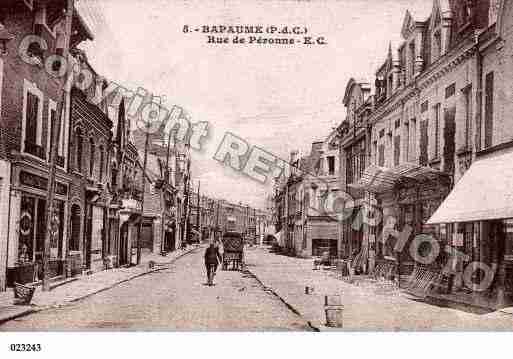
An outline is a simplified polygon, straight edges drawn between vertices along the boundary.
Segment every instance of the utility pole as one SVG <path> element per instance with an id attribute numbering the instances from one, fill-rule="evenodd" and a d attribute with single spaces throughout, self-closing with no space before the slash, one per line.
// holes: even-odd
<path id="1" fill-rule="evenodd" d="M 55 197 L 56 179 L 56 158 L 58 154 L 59 133 L 63 116 L 65 103 L 67 94 L 65 90 L 67 76 L 63 76 L 61 83 L 62 99 L 57 105 L 55 123 L 51 132 L 52 145 L 50 149 L 48 188 L 46 206 L 45 225 L 47 229 L 44 243 L 43 266 L 43 291 L 50 291 L 49 272 L 49 268 L 51 253 L 51 241 L 58 235 L 59 227 L 59 221 L 58 217 L 55 213 L 55 205 L 54 201 Z M 74 7 L 74 0 L 67 0 L 65 16 L 64 44 L 62 56 L 67 60 L 68 58 Z M 60 66 L 66 66 L 62 62 Z"/>
<path id="2" fill-rule="evenodd" d="M 197 216 L 196 214 L 197 229 L 200 234 L 199 233 L 200 244 L 201 242 L 201 234 L 202 236 L 200 229 L 201 229 L 200 218 L 200 209 L 201 211 L 200 204 L 200 187 L 201 183 L 202 182 L 198 181 L 197 200 Z"/>
<path id="3" fill-rule="evenodd" d="M 168 138 L 167 148 L 166 161 L 165 172 L 163 181 L 163 185 L 161 189 L 162 197 L 162 202 L 161 237 L 161 254 L 165 253 L 165 223 L 164 225 L 165 219 L 165 202 L 164 193 L 167 189 L 169 182 L 170 174 L 169 165 L 171 146 L 171 135 L 173 132 L 174 136 L 173 143 L 174 141 L 174 148 L 176 145 L 176 131 L 170 131 Z"/>
<path id="4" fill-rule="evenodd" d="M 137 259 L 136 264 L 139 265 L 141 258 L 141 233 L 144 215 L 144 204 L 146 179 L 146 175 L 147 159 L 149 143 L 149 131 L 146 131 L 145 140 L 144 159 L 143 163 L 142 180 L 142 191 L 141 208 L 141 212 L 140 219 L 138 227 L 137 244 Z"/>

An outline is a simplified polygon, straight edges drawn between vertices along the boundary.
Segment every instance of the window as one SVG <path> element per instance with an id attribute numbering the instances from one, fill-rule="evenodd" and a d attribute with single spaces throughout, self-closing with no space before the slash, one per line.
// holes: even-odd
<path id="1" fill-rule="evenodd" d="M 20 214 L 20 225 L 18 247 L 18 261 L 22 263 L 27 262 L 42 261 L 44 249 L 44 241 L 46 234 L 46 225 L 45 221 L 46 205 L 46 200 L 33 196 L 22 195 L 21 199 Z M 55 239 L 51 243 L 51 258 L 58 258 L 62 256 L 62 252 L 64 216 L 64 202 L 55 200 L 55 213 L 58 220 L 57 235 Z"/>
<path id="2" fill-rule="evenodd" d="M 49 161 L 52 148 L 54 146 L 53 141 L 53 131 L 55 130 L 55 126 L 57 117 L 57 113 L 56 104 L 53 100 L 49 100 L 48 119 L 47 147 L 47 157 Z M 63 155 L 64 151 L 63 145 L 65 140 L 62 138 L 64 134 L 64 116 L 61 116 L 60 126 L 60 130 L 58 134 L 58 146 L 57 151 L 56 164 L 62 168 L 64 167 L 64 159 Z"/>
<path id="3" fill-rule="evenodd" d="M 429 107 L 428 101 L 424 101 L 421 105 L 421 113 L 423 113 L 427 111 L 428 109 L 428 105 Z"/>
<path id="4" fill-rule="evenodd" d="M 362 176 L 365 168 L 365 141 L 362 140 L 355 144 L 347 151 L 346 180 L 348 184 L 352 183 L 356 183 Z"/>
<path id="5" fill-rule="evenodd" d="M 21 147 L 23 152 L 36 156 L 41 159 L 46 159 L 46 154 L 42 146 L 42 132 L 43 98 L 43 93 L 33 84 L 26 80 L 24 81 L 23 102 L 22 131 L 22 140 Z"/>
<path id="6" fill-rule="evenodd" d="M 328 168 L 328 175 L 332 176 L 333 175 L 335 174 L 335 157 L 333 156 L 329 156 L 328 158 L 327 156 Z"/>
<path id="7" fill-rule="evenodd" d="M 433 36 L 433 62 L 434 62 L 440 57 L 442 53 L 442 49 L 441 34 L 440 30 L 439 30 L 435 32 Z"/>
<path id="8" fill-rule="evenodd" d="M 384 166 L 384 144 L 380 144 L 379 147 L 378 161 L 378 165 L 382 167 Z"/>
<path id="9" fill-rule="evenodd" d="M 455 83 L 454 83 L 445 88 L 445 98 L 447 99 L 451 97 L 455 94 L 455 89 L 456 87 Z"/>
<path id="10" fill-rule="evenodd" d="M 69 246 L 69 251 L 79 251 L 80 247 L 81 217 L 81 210 L 78 205 L 74 204 L 71 208 L 71 232 Z"/>
<path id="11" fill-rule="evenodd" d="M 485 144 L 485 148 L 492 146 L 493 128 L 493 114 L 494 80 L 494 74 L 495 73 L 491 72 L 486 75 L 485 84 Z"/>
<path id="12" fill-rule="evenodd" d="M 37 138 L 38 116 L 39 101 L 38 97 L 31 93 L 27 93 L 27 103 L 26 126 L 25 137 L 26 143 L 36 144 Z"/>
<path id="13" fill-rule="evenodd" d="M 464 126 L 464 145 L 466 149 L 470 149 L 471 142 L 471 138 L 472 108 L 472 98 L 471 94 L 472 92 L 472 86 L 470 85 L 464 89 L 462 94 L 464 103 L 464 116 L 465 121 Z"/>
<path id="14" fill-rule="evenodd" d="M 416 155 L 417 143 L 417 120 L 414 118 L 410 120 L 409 133 L 408 131 L 411 143 L 411 150 L 408 150 L 408 157 L 413 157 L 414 161 L 416 159 L 417 153 Z"/>
<path id="15" fill-rule="evenodd" d="M 435 159 L 439 157 L 439 148 L 440 144 L 439 140 L 440 134 L 440 113 L 441 105 L 437 103 L 434 107 L 434 148 L 433 155 Z"/>
<path id="16" fill-rule="evenodd" d="M 420 157 L 419 159 L 420 165 L 425 166 L 428 164 L 428 120 L 425 120 L 420 122 L 420 139 L 419 143 L 420 149 Z"/>
<path id="17" fill-rule="evenodd" d="M 95 150 L 96 152 L 94 141 L 92 138 L 89 141 L 89 177 L 92 178 L 93 178 L 94 174 L 95 158 Z"/>
<path id="18" fill-rule="evenodd" d="M 410 74 L 410 78 L 413 78 L 415 74 L 415 61 L 416 57 L 415 50 L 415 43 L 413 42 L 411 42 L 409 46 L 410 50 L 410 68 L 409 70 Z"/>
<path id="19" fill-rule="evenodd" d="M 82 160 L 83 152 L 83 138 L 81 129 L 77 129 L 75 136 L 76 142 L 76 146 L 75 159 L 76 169 L 78 172 L 82 172 L 82 168 L 83 158 Z"/>
<path id="20" fill-rule="evenodd" d="M 103 180 L 103 173 L 105 164 L 104 151 L 104 147 L 100 145 L 99 150 L 100 161 L 99 166 L 99 181 L 102 182 Z"/>
<path id="21" fill-rule="evenodd" d="M 394 166 L 398 166 L 400 161 L 400 136 L 395 136 L 394 139 Z"/>

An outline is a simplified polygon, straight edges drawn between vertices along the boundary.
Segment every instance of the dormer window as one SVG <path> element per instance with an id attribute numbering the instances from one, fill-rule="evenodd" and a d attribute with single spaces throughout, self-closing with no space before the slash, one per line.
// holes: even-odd
<path id="1" fill-rule="evenodd" d="M 460 9 L 460 29 L 465 27 L 471 22 L 472 8 L 471 2 L 467 0 L 468 1 L 464 1 Z"/>
<path id="2" fill-rule="evenodd" d="M 433 50 L 432 57 L 432 61 L 434 62 L 441 56 L 442 50 L 441 32 L 439 28 L 438 30 L 434 32 L 433 37 L 433 47 L 432 45 Z"/>
<path id="3" fill-rule="evenodd" d="M 412 41 L 409 45 L 410 58 L 410 62 L 409 67 L 410 78 L 413 78 L 415 74 L 415 62 L 416 58 L 415 47 L 415 43 Z"/>

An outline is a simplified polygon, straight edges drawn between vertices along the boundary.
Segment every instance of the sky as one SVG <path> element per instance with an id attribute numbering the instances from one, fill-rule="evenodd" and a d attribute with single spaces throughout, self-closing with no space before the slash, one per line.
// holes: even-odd
<path id="1" fill-rule="evenodd" d="M 432 0 L 317 0 L 305 1 L 283 0 L 212 0 L 204 1 L 164 0 L 78 0 L 78 8 L 95 35 L 95 40 L 83 46 L 96 71 L 109 79 L 132 89 L 142 87 L 157 95 L 163 96 L 165 106 L 179 105 L 191 115 L 193 122 L 205 121 L 209 122 L 209 135 L 201 151 L 192 151 L 192 174 L 195 187 L 200 180 L 202 193 L 264 209 L 266 197 L 272 192 L 272 178 L 261 184 L 214 160 L 214 155 L 226 131 L 236 134 L 251 145 L 259 146 L 279 157 L 287 159 L 291 150 L 299 150 L 302 155 L 308 155 L 312 142 L 322 140 L 346 116 L 342 100 L 347 82 L 351 77 L 367 79 L 371 83 L 378 67 L 385 59 L 390 41 L 394 47 L 400 42 L 400 31 L 406 10 L 424 16 L 432 6 Z M 199 28 L 203 25 L 285 25 L 307 27 L 309 35 L 325 37 L 327 45 L 308 46 L 208 44 L 204 33 L 183 33 L 184 24 Z"/>

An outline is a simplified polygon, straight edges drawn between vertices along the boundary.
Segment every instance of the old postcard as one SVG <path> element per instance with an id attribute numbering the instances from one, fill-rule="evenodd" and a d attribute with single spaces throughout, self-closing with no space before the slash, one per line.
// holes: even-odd
<path id="1" fill-rule="evenodd" d="M 0 332 L 156 332 L 311 332 L 337 332 L 342 338 L 350 332 L 445 331 L 513 331 L 513 0 L 208 0 L 1 0 L 0 5 Z M 8 353 L 45 351 L 43 343 L 37 340 L 8 340 Z"/>

